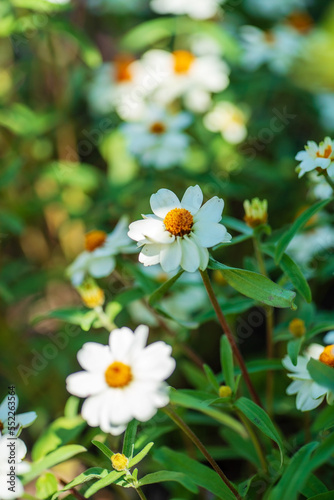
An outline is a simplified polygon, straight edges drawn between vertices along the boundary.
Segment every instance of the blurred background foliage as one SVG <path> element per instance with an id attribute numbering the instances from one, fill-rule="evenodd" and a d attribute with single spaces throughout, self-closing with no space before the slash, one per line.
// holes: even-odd
<path id="1" fill-rule="evenodd" d="M 247 10 L 243 2 L 226 4 L 224 14 L 211 21 L 200 21 L 184 17 L 158 17 L 145 2 L 116 2 L 109 0 L 94 3 L 78 0 L 67 3 L 52 3 L 45 0 L 2 0 L 0 6 L 0 337 L 2 389 L 10 383 L 17 386 L 21 411 L 35 409 L 40 417 L 29 431 L 32 443 L 49 422 L 62 415 L 67 397 L 64 384 L 67 374 L 77 370 L 76 352 L 88 340 L 107 341 L 108 334 L 101 330 L 83 331 L 80 325 L 82 318 L 72 318 L 71 325 L 50 317 L 36 323 L 37 318 L 57 309 L 82 307 L 79 296 L 64 276 L 65 268 L 83 248 L 84 233 L 95 228 L 110 230 L 124 213 L 133 221 L 149 211 L 149 196 L 162 186 L 181 194 L 188 185 L 200 184 L 207 198 L 217 194 L 225 200 L 224 214 L 243 219 L 243 199 L 256 197 L 268 199 L 270 225 L 276 230 L 289 223 L 316 198 L 307 179 L 297 180 L 294 156 L 310 138 L 318 142 L 331 131 L 325 126 L 315 100 L 319 92 L 334 93 L 334 4 L 330 1 L 313 2 L 308 10 L 312 25 L 303 50 L 287 74 L 279 76 L 265 66 L 254 72 L 245 71 L 241 63 L 240 27 L 249 23 L 268 31 L 275 22 L 262 17 L 256 7 Z M 183 166 L 164 171 L 144 168 L 127 152 L 124 139 L 118 128 L 121 120 L 115 111 L 102 118 L 92 111 L 87 102 L 88 87 L 101 63 L 112 60 L 120 53 L 138 57 L 151 48 L 172 50 L 176 39 L 179 45 L 186 44 L 189 36 L 198 32 L 206 34 L 218 44 L 231 70 L 229 87 L 213 97 L 213 101 L 227 100 L 243 107 L 248 117 L 246 139 L 240 144 L 232 144 L 206 129 L 199 114 L 189 129 L 192 141 L 187 159 Z M 147 278 L 135 267 L 135 255 L 118 264 L 126 287 L 114 275 L 101 281 L 109 300 L 114 302 L 115 324 L 133 326 L 137 323 L 126 304 L 147 294 Z M 207 313 L 208 320 L 189 334 L 179 324 L 180 336 L 191 345 L 213 369 L 219 370 L 215 348 L 218 344 L 220 333 L 203 298 L 198 310 L 191 312 L 194 325 L 200 312 Z M 330 259 L 320 258 L 314 263 L 320 281 L 311 280 L 314 301 L 321 311 L 318 317 L 329 319 L 334 289 L 332 254 L 327 250 Z M 236 267 L 255 268 L 250 241 L 216 252 L 216 259 Z M 215 284 L 222 292 L 231 324 L 253 305 L 234 294 L 215 273 Z M 264 329 L 261 324 L 241 346 L 250 360 L 261 352 L 265 358 Z M 183 359 L 180 363 L 181 370 L 173 376 L 172 385 L 183 387 L 201 383 L 200 375 Z M 312 324 L 315 308 L 299 299 L 300 315 Z M 287 324 L 295 316 L 291 311 L 279 311 L 277 315 L 281 330 L 287 332 Z M 286 400 L 280 409 L 291 406 L 289 428 L 293 428 L 296 412 L 293 401 Z M 271 124 L 274 116 L 283 116 L 280 131 L 273 130 Z M 323 216 L 328 224 L 333 220 L 333 214 L 327 211 Z M 264 374 L 258 374 L 258 385 L 264 387 Z M 194 416 L 194 423 L 208 423 L 204 418 Z M 234 480 L 233 466 L 225 472 Z M 277 380 L 283 391 L 288 381 Z M 163 336 L 155 325 L 153 335 Z M 273 269 L 273 279 L 281 276 Z M 134 279 L 135 285 L 131 295 L 129 291 Z M 175 356 L 183 358 L 176 348 Z"/>

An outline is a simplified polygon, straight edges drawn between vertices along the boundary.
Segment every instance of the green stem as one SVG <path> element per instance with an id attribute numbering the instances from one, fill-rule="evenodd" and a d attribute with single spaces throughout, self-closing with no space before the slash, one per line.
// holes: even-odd
<path id="1" fill-rule="evenodd" d="M 115 325 L 111 322 L 106 314 L 103 310 L 101 306 L 95 308 L 94 309 L 98 316 L 104 328 L 105 327 L 110 333 L 114 328 L 115 330 Z"/>
<path id="2" fill-rule="evenodd" d="M 200 440 L 183 420 L 178 414 L 177 415 L 169 404 L 167 407 L 163 408 L 163 410 L 188 437 L 196 446 L 201 452 L 210 464 L 217 474 L 218 474 L 225 484 L 232 492 L 238 500 L 242 500 L 236 489 L 226 476 L 217 463 Z"/>
<path id="3" fill-rule="evenodd" d="M 140 487 L 137 487 L 136 490 L 141 500 L 147 500 L 147 497 L 146 496 Z"/>
<path id="4" fill-rule="evenodd" d="M 207 271 L 200 271 L 204 284 L 211 302 L 223 331 L 226 335 L 232 348 L 234 354 L 237 360 L 241 370 L 242 374 L 247 386 L 250 393 L 254 401 L 258 406 L 262 407 L 261 402 L 255 390 L 251 381 L 244 361 L 240 351 L 236 343 L 231 330 L 221 309 L 218 302 L 211 284 Z"/>
<path id="5" fill-rule="evenodd" d="M 242 422 L 244 425 L 253 444 L 260 461 L 262 468 L 264 472 L 267 472 L 267 466 L 265 457 L 260 444 L 257 436 L 248 420 L 244 416 L 238 409 L 235 409 L 236 412 L 239 418 Z"/>
<path id="6" fill-rule="evenodd" d="M 333 190 L 334 192 L 334 182 L 331 178 L 326 170 L 325 170 L 323 174 L 325 178 L 325 179 L 330 186 Z"/>

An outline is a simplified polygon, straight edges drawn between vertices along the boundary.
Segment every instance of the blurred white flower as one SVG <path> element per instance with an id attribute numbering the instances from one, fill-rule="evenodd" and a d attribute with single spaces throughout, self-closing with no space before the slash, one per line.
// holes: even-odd
<path id="1" fill-rule="evenodd" d="M 229 83 L 229 69 L 225 62 L 215 53 L 197 56 L 196 54 L 187 50 L 177 50 L 171 53 L 164 50 L 150 50 L 144 54 L 141 60 L 144 68 L 158 68 L 158 73 L 165 76 L 156 88 L 152 97 L 154 101 L 162 105 L 166 105 L 178 98 L 183 98 L 185 106 L 189 109 L 196 112 L 204 112 L 209 108 L 211 101 L 211 93 L 216 93 L 225 89 Z"/>
<path id="2" fill-rule="evenodd" d="M 333 193 L 333 189 L 331 187 L 324 178 L 323 176 L 318 174 L 318 173 L 314 171 L 309 173 L 309 178 L 312 183 L 312 186 L 310 190 L 312 196 L 318 199 L 325 199 L 331 197 Z"/>
<path id="3" fill-rule="evenodd" d="M 67 377 L 67 390 L 78 397 L 87 398 L 82 407 L 82 415 L 91 427 L 99 427 L 105 432 L 118 435 L 124 431 L 128 423 L 134 418 L 144 422 L 152 418 L 158 409 L 168 404 L 169 400 L 166 387 L 163 382 L 172 374 L 175 368 L 175 361 L 171 356 L 172 348 L 161 340 L 146 347 L 149 330 L 146 325 L 141 325 L 133 332 L 127 327 L 113 330 L 110 335 L 109 345 L 105 346 L 101 344 L 90 342 L 86 343 L 76 356 L 81 366 L 85 371 L 75 373 Z"/>
<path id="4" fill-rule="evenodd" d="M 222 101 L 217 103 L 209 113 L 204 116 L 204 124 L 208 130 L 215 132 L 220 132 L 223 138 L 227 141 L 233 144 L 237 144 L 243 141 L 247 135 L 247 129 L 245 125 L 246 121 L 246 115 L 242 110 L 230 102 L 226 101 Z"/>
<path id="5" fill-rule="evenodd" d="M 21 439 L 17 439 L 13 440 L 13 438 L 6 435 L 4 436 L 0 436 L 0 498 L 3 500 L 9 500 L 23 497 L 24 491 L 23 485 L 17 476 L 26 472 L 30 469 L 30 465 L 26 462 L 22 461 L 26 455 L 27 451 L 26 445 L 24 443 Z M 8 481 L 13 481 L 14 484 L 8 484 Z M 14 463 L 9 461 L 14 459 Z M 13 470 L 9 468 L 13 466 Z M 13 489 L 9 489 L 10 486 Z"/>
<path id="6" fill-rule="evenodd" d="M 7 395 L 2 402 L 0 406 L 0 436 L 9 433 L 8 426 L 15 436 L 18 436 L 21 430 L 29 426 L 34 422 L 38 415 L 33 411 L 27 412 L 20 414 L 16 414 L 17 409 L 19 401 L 18 397 L 16 396 Z M 8 419 L 8 414 L 10 407 L 10 411 L 15 413 L 15 425 L 13 429 L 13 426 L 14 423 L 12 419 Z"/>
<path id="7" fill-rule="evenodd" d="M 297 176 L 301 177 L 306 173 L 318 169 L 327 171 L 330 176 L 334 176 L 334 141 L 330 137 L 326 137 L 319 145 L 313 141 L 308 141 L 308 142 L 304 150 L 298 152 L 295 158 L 296 160 L 302 162 L 297 166 L 296 171 L 300 174 Z"/>
<path id="8" fill-rule="evenodd" d="M 150 266 L 160 263 L 162 268 L 166 272 L 177 270 L 179 266 L 187 272 L 194 272 L 198 269 L 205 270 L 208 264 L 209 256 L 208 248 L 223 242 L 229 243 L 231 236 L 220 222 L 224 205 L 224 201 L 216 196 L 212 198 L 202 206 L 203 194 L 199 186 L 194 186 L 187 189 L 181 201 L 173 192 L 167 189 L 160 189 L 157 193 L 152 195 L 150 200 L 151 208 L 154 214 L 146 215 L 144 219 L 131 223 L 129 227 L 129 237 L 136 241 L 141 249 L 138 260 L 146 266 Z"/>
<path id="9" fill-rule="evenodd" d="M 219 11 L 219 7 L 222 2 L 221 0 L 191 0 L 193 1 L 185 0 L 151 0 L 151 9 L 160 14 L 172 14 L 179 15 L 186 14 L 195 19 L 206 19 L 211 18 Z"/>
<path id="10" fill-rule="evenodd" d="M 330 366 L 334 366 L 334 345 L 325 348 L 318 344 L 311 344 L 302 356 L 298 356 L 297 366 L 294 365 L 288 355 L 282 361 L 284 367 L 291 372 L 287 375 L 294 381 L 287 387 L 287 395 L 297 394 L 296 403 L 297 409 L 303 411 L 309 411 L 319 406 L 323 401 L 326 395 L 327 404 L 334 405 L 334 393 L 326 388 L 320 385 L 313 380 L 307 368 L 307 364 L 311 358 L 317 359 Z"/>
<path id="11" fill-rule="evenodd" d="M 188 135 L 184 133 L 184 129 L 191 123 L 192 119 L 190 114 L 183 112 L 173 115 L 168 113 L 162 108 L 151 106 L 147 111 L 144 118 L 140 122 L 123 124 L 120 128 L 126 137 L 129 151 L 140 160 L 144 166 L 151 166 L 159 170 L 168 168 L 183 163 L 186 157 L 190 139 Z"/>
<path id="12" fill-rule="evenodd" d="M 281 74 L 287 73 L 293 61 L 300 52 L 302 48 L 303 38 L 297 30 L 289 26 L 283 25 L 277 25 L 270 31 L 264 31 L 254 26 L 243 26 L 241 30 L 242 44 L 244 48 L 243 60 L 243 64 L 245 68 L 251 71 L 258 69 L 261 65 L 266 64 L 274 72 Z"/>
<path id="13" fill-rule="evenodd" d="M 262 17 L 271 18 L 275 18 L 286 15 L 295 10 L 304 9 L 309 1 L 301 0 L 245 0 L 245 5 L 247 9 L 252 15 L 256 15 Z"/>
<path id="14" fill-rule="evenodd" d="M 331 226 L 323 225 L 303 232 L 296 235 L 289 244 L 287 248 L 287 253 L 299 264 L 307 268 L 314 258 L 324 252 L 334 248 L 334 230 Z"/>
<path id="15" fill-rule="evenodd" d="M 127 253 L 134 253 L 134 247 L 127 235 L 127 227 L 128 221 L 127 217 L 122 217 L 112 232 L 108 234 L 103 231 L 97 230 L 90 231 L 85 237 L 85 251 L 81 253 L 67 269 L 67 274 L 71 280 L 74 286 L 79 286 L 87 275 L 96 278 L 107 277 L 114 269 L 116 264 L 115 255 L 122 252 Z"/>
<path id="16" fill-rule="evenodd" d="M 320 115 L 321 123 L 325 130 L 332 131 L 334 130 L 334 93 L 324 93 L 322 94 L 318 94 L 315 98 L 316 104 L 318 108 Z"/>
<path id="17" fill-rule="evenodd" d="M 334 331 L 329 331 L 325 336 L 323 340 L 325 344 L 330 344 L 330 345 L 334 344 Z"/>

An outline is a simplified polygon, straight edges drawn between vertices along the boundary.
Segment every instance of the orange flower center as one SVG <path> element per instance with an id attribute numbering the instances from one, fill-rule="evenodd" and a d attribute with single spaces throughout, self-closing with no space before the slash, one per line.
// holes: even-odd
<path id="1" fill-rule="evenodd" d="M 264 36 L 266 43 L 271 44 L 273 44 L 275 41 L 275 35 L 270 31 L 265 31 L 264 34 Z"/>
<path id="2" fill-rule="evenodd" d="M 130 69 L 130 65 L 135 60 L 131 57 L 124 56 L 119 58 L 114 61 L 115 73 L 115 78 L 118 83 L 127 82 L 131 81 L 132 79 L 132 75 Z"/>
<path id="3" fill-rule="evenodd" d="M 159 135 L 164 133 L 166 130 L 166 126 L 161 122 L 154 122 L 150 127 L 150 129 L 149 129 L 151 133 Z"/>
<path id="4" fill-rule="evenodd" d="M 195 57 L 191 52 L 183 50 L 178 50 L 171 53 L 173 54 L 174 62 L 174 69 L 175 73 L 182 74 L 187 74 L 190 69 L 195 59 Z"/>
<path id="5" fill-rule="evenodd" d="M 303 12 L 293 12 L 287 19 L 288 24 L 301 33 L 307 33 L 312 28 L 313 24 L 313 20 L 307 13 Z"/>
<path id="6" fill-rule="evenodd" d="M 130 366 L 118 361 L 116 361 L 109 365 L 105 373 L 105 379 L 109 387 L 116 388 L 122 388 L 126 386 L 131 382 L 133 377 L 132 372 Z"/>
<path id="7" fill-rule="evenodd" d="M 332 153 L 332 149 L 331 145 L 328 145 L 325 150 L 323 155 L 318 152 L 317 151 L 316 156 L 320 158 L 328 158 L 330 157 Z"/>
<path id="8" fill-rule="evenodd" d="M 324 350 L 321 354 L 319 358 L 319 361 L 329 366 L 334 368 L 334 344 L 332 345 L 326 346 Z"/>
<path id="9" fill-rule="evenodd" d="M 191 213 L 187 210 L 182 208 L 176 208 L 168 212 L 164 220 L 164 224 L 167 231 L 176 236 L 184 237 L 183 236 L 190 233 L 193 225 L 193 217 Z"/>
<path id="10" fill-rule="evenodd" d="M 96 249 L 100 247 L 105 243 L 107 236 L 107 235 L 104 231 L 98 230 L 94 230 L 89 232 L 85 235 L 85 249 L 90 252 L 92 252 Z"/>

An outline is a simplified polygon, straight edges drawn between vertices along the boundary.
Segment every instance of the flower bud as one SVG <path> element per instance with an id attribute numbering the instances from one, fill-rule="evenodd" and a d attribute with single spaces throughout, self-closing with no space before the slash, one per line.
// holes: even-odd
<path id="1" fill-rule="evenodd" d="M 129 461 L 127 457 L 123 454 L 119 453 L 115 453 L 111 458 L 111 462 L 114 469 L 118 471 L 123 471 L 127 469 L 129 465 Z"/>
<path id="2" fill-rule="evenodd" d="M 244 205 L 245 213 L 244 219 L 247 225 L 254 228 L 258 226 L 267 222 L 268 216 L 267 210 L 268 206 L 267 200 L 262 200 L 262 201 L 258 198 L 253 198 L 251 201 L 247 200 L 244 201 Z"/>
<path id="3" fill-rule="evenodd" d="M 306 331 L 306 329 L 305 324 L 303 320 L 298 318 L 294 318 L 289 324 L 289 330 L 291 334 L 298 338 L 299 338 L 305 335 Z"/>
<path id="4" fill-rule="evenodd" d="M 219 396 L 222 398 L 227 398 L 231 396 L 232 395 L 232 391 L 231 387 L 225 385 L 221 385 L 219 389 Z"/>
<path id="5" fill-rule="evenodd" d="M 101 289 L 93 279 L 89 278 L 84 281 L 82 285 L 80 285 L 77 289 L 85 305 L 89 308 L 93 309 L 101 306 L 104 304 L 105 298 L 103 290 Z"/>

